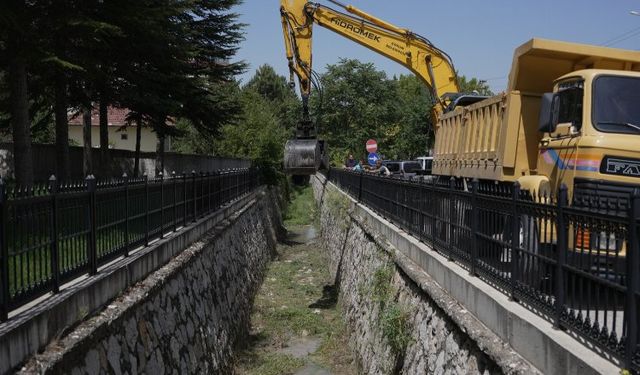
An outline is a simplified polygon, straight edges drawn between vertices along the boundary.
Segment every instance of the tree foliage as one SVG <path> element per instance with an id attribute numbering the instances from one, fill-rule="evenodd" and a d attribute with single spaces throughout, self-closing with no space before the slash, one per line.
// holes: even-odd
<path id="1" fill-rule="evenodd" d="M 312 107 L 321 120 L 319 125 L 321 133 L 328 142 L 331 152 L 331 161 L 337 164 L 345 158 L 348 153 L 361 154 L 367 139 L 372 138 L 379 140 L 381 150 L 390 150 L 397 134 L 397 119 L 395 83 L 389 79 L 384 72 L 376 70 L 373 64 L 350 59 L 342 59 L 339 63 L 327 66 L 327 70 L 321 77 L 321 81 L 323 93 L 322 97 L 315 95 L 312 99 Z"/>
<path id="2" fill-rule="evenodd" d="M 490 96 L 495 95 L 490 89 L 486 81 L 480 80 L 476 78 L 472 78 L 468 79 L 466 76 L 462 75 L 458 77 L 458 80 L 461 93 L 475 93 L 479 95 L 486 96 Z"/>
<path id="3" fill-rule="evenodd" d="M 341 165 L 349 153 L 358 158 L 366 157 L 365 143 L 369 139 L 377 140 L 379 153 L 387 159 L 412 159 L 425 154 L 432 149 L 434 140 L 433 128 L 430 118 L 432 99 L 426 86 L 415 75 L 402 75 L 398 77 L 388 78 L 385 73 L 376 69 L 373 64 L 361 62 L 357 60 L 344 59 L 336 64 L 327 66 L 327 70 L 321 77 L 323 95 L 314 94 L 312 104 L 321 119 L 320 135 L 328 141 L 331 160 L 334 165 Z M 481 95 L 488 95 L 492 94 L 485 82 L 460 76 L 461 92 L 476 92 Z"/>
<path id="4" fill-rule="evenodd" d="M 353 154 L 357 159 L 366 157 L 365 144 L 368 139 L 375 139 L 378 143 L 379 153 L 388 159 L 403 159 L 416 157 L 425 153 L 431 137 L 429 117 L 431 102 L 427 88 L 414 75 L 388 78 L 384 72 L 377 70 L 373 64 L 360 62 L 356 60 L 343 59 L 339 63 L 327 66 L 327 71 L 321 77 L 324 101 L 318 95 L 314 96 L 313 105 L 316 111 L 322 110 L 321 134 L 328 141 L 332 164 L 337 165 L 342 163 L 348 154 Z"/>
<path id="5" fill-rule="evenodd" d="M 244 64 L 232 61 L 242 37 L 243 25 L 237 22 L 237 15 L 231 10 L 240 0 L 203 1 L 199 0 L 55 0 L 30 1 L 10 0 L 0 5 L 0 126 L 9 131 L 8 124 L 13 124 L 12 136 L 17 137 L 16 129 L 34 134 L 36 140 L 50 140 L 55 114 L 57 149 L 64 153 L 69 139 L 61 132 L 66 130 L 66 114 L 69 109 L 97 107 L 96 103 L 128 108 L 133 111 L 132 116 L 151 125 L 159 136 L 180 134 L 167 124 L 167 119 L 185 118 L 198 132 L 210 136 L 216 134 L 222 125 L 235 121 L 242 108 L 234 96 L 234 76 L 244 70 Z M 25 76 L 6 82 L 10 67 L 19 72 L 26 72 Z M 24 114 L 25 107 L 28 111 L 27 121 L 18 124 L 14 113 Z M 20 98 L 11 91 L 10 87 L 20 87 Z M 15 85 L 27 81 L 26 94 L 24 88 Z"/>
<path id="6" fill-rule="evenodd" d="M 202 153 L 228 157 L 249 158 L 253 160 L 255 164 L 261 167 L 268 182 L 275 182 L 281 172 L 281 168 L 284 146 L 287 140 L 293 136 L 293 131 L 301 113 L 301 103 L 299 99 L 287 84 L 285 77 L 278 75 L 271 66 L 265 65 L 258 68 L 254 76 L 241 88 L 235 85 L 235 99 L 241 108 L 240 114 L 236 122 L 224 124 L 217 136 L 207 136 L 196 131 L 184 121 L 178 122 L 178 129 L 187 131 L 185 136 L 177 140 L 174 145 L 178 151 L 189 153 Z"/>

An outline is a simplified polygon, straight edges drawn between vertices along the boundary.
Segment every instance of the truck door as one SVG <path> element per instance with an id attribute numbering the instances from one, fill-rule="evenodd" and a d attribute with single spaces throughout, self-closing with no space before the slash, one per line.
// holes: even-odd
<path id="1" fill-rule="evenodd" d="M 557 124 L 553 132 L 545 133 L 540 143 L 540 159 L 538 164 L 543 174 L 549 177 L 552 192 L 556 193 L 563 182 L 571 189 L 578 160 L 578 149 L 579 135 L 582 127 L 583 105 L 583 81 L 574 81 L 561 82 L 553 103 L 555 116 L 554 122 Z"/>

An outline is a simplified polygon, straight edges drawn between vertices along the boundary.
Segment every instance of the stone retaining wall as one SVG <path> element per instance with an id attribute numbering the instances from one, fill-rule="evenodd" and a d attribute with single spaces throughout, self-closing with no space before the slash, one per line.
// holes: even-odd
<path id="1" fill-rule="evenodd" d="M 280 227 L 280 214 L 275 193 L 264 193 L 260 197 L 251 202 L 153 274 L 129 289 L 97 315 L 85 321 L 34 358 L 22 369 L 22 373 L 91 374 L 108 373 L 112 374 L 223 373 L 230 369 L 232 348 L 246 336 L 253 298 L 262 280 L 265 268 L 275 249 L 277 231 Z"/>
<path id="2" fill-rule="evenodd" d="M 418 273 L 409 265 L 411 261 L 396 252 L 387 242 L 368 227 L 367 219 L 355 216 L 353 210 L 355 203 L 325 180 L 321 175 L 312 179 L 315 197 L 320 206 L 321 234 L 331 258 L 331 271 L 339 288 L 346 321 L 350 332 L 350 342 L 363 373 L 372 374 L 478 373 L 482 374 L 503 373 L 537 373 L 537 370 L 498 340 L 489 334 L 488 339 L 479 342 L 471 337 L 487 336 L 485 327 L 476 322 L 462 327 L 454 317 L 470 315 L 422 272 Z M 437 292 L 426 293 L 429 286 Z"/>

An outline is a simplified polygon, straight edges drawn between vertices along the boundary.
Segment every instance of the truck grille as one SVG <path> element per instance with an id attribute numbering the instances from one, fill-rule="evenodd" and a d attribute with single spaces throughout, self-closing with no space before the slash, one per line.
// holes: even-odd
<path id="1" fill-rule="evenodd" d="M 631 196 L 633 189 L 640 186 L 613 183 L 581 179 L 576 179 L 574 183 L 573 206 L 587 209 L 602 213 L 624 216 L 626 216 L 630 205 Z"/>

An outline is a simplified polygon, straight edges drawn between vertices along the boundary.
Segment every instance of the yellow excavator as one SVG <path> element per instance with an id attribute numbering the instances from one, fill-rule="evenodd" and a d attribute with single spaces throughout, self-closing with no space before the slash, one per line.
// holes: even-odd
<path id="1" fill-rule="evenodd" d="M 370 49 L 406 67 L 423 81 L 429 89 L 433 101 L 432 120 L 434 124 L 439 115 L 459 104 L 471 104 L 485 98 L 478 96 L 460 94 L 456 73 L 450 57 L 427 39 L 407 29 L 401 28 L 366 13 L 352 6 L 342 4 L 334 0 L 328 0 L 342 10 L 337 10 L 324 5 L 303 0 L 281 0 L 281 18 L 286 51 L 290 72 L 290 84 L 295 86 L 294 75 L 298 80 L 303 106 L 302 120 L 298 123 L 295 139 L 288 141 L 285 147 L 284 166 L 286 172 L 295 176 L 304 176 L 314 174 L 325 160 L 326 146 L 324 142 L 317 139 L 317 130 L 309 114 L 308 104 L 314 78 L 314 72 L 312 68 L 312 44 L 314 23 L 319 25 Z"/>

